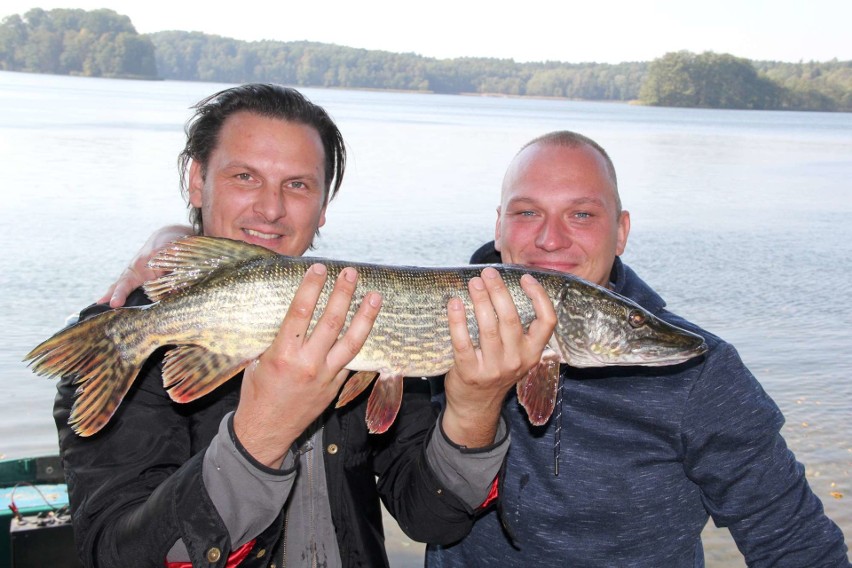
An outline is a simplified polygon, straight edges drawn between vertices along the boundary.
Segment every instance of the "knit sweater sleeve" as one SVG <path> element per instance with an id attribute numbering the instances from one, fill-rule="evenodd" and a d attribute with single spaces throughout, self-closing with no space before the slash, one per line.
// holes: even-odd
<path id="1" fill-rule="evenodd" d="M 849 566 L 842 531 L 825 515 L 821 502 L 809 487 L 803 467 L 788 448 L 780 432 L 784 419 L 779 409 L 744 365 L 735 349 L 728 344 L 719 343 L 709 353 L 701 376 L 690 393 L 684 416 L 683 436 L 686 475 L 700 487 L 703 504 L 718 526 L 728 528 L 750 567 Z"/>

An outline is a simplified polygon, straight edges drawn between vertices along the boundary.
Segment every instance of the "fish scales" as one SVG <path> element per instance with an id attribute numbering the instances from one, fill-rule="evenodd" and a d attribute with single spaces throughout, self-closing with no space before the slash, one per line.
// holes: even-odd
<path id="1" fill-rule="evenodd" d="M 338 405 L 354 399 L 379 375 L 372 390 L 366 420 L 372 432 L 384 432 L 392 423 L 401 400 L 401 379 L 406 376 L 437 376 L 445 373 L 454 362 L 446 306 L 454 295 L 464 301 L 471 340 L 478 345 L 479 331 L 466 285 L 481 272 L 483 266 L 439 267 L 388 266 L 303 257 L 288 257 L 242 242 L 206 237 L 188 237 L 176 242 L 152 261 L 152 266 L 169 272 L 144 287 L 154 303 L 143 308 L 118 309 L 101 314 L 56 334 L 26 355 L 36 373 L 53 377 L 76 372 L 80 389 L 71 417 L 72 426 L 80 435 L 91 435 L 104 426 L 115 411 L 145 360 L 158 346 L 176 345 L 166 356 L 163 378 L 171 398 L 184 403 L 209 393 L 243 369 L 270 345 L 308 267 L 319 261 L 327 267 L 329 277 L 321 293 L 308 332 L 312 330 L 328 302 L 336 277 L 350 265 L 359 271 L 356 289 L 341 335 L 345 332 L 365 295 L 372 290 L 381 293 L 384 302 L 363 348 L 346 368 L 359 372 L 342 391 Z M 536 318 L 533 305 L 520 286 L 522 274 L 532 273 L 547 291 L 557 313 L 557 326 L 538 369 L 533 369 L 518 389 L 520 402 L 543 421 L 551 414 L 559 362 L 577 366 L 629 365 L 662 365 L 682 362 L 705 352 L 703 338 L 667 324 L 628 300 L 598 286 L 566 274 L 507 265 L 496 265 L 515 303 L 524 329 Z"/>

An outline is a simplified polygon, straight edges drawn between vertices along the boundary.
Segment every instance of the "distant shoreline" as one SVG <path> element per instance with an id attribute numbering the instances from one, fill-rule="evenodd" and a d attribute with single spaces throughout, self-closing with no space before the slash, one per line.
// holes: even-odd
<path id="1" fill-rule="evenodd" d="M 614 102 L 652 107 L 837 112 L 852 112 L 852 61 L 802 62 L 755 61 L 725 53 L 677 51 L 667 53 L 651 61 L 627 61 L 615 64 L 591 62 L 571 63 L 560 61 L 520 62 L 510 59 L 471 57 L 444 59 L 309 41 L 240 40 L 206 33 L 171 30 L 139 35 L 129 17 L 108 9 L 33 9 L 22 15 L 8 15 L 0 25 L 0 35 L 6 39 L 0 54 L 0 70 L 152 81 L 169 80 L 229 83 L 276 82 L 294 87 L 592 102 Z"/>

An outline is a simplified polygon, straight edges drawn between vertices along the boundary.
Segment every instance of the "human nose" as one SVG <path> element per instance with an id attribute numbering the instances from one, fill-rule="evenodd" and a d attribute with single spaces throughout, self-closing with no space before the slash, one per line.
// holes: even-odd
<path id="1" fill-rule="evenodd" d="M 568 229 L 560 219 L 551 217 L 544 220 L 536 237 L 536 246 L 541 249 L 547 251 L 553 251 L 570 247 L 572 242 Z"/>
<path id="2" fill-rule="evenodd" d="M 273 222 L 284 216 L 286 212 L 283 193 L 274 187 L 267 185 L 260 189 L 254 202 L 254 211 L 263 217 L 266 221 Z"/>

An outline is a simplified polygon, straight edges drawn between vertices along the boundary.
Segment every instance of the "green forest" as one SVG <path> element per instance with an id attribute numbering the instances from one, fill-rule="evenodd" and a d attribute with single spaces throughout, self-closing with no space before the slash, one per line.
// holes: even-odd
<path id="1" fill-rule="evenodd" d="M 634 102 L 649 105 L 681 107 L 776 110 L 852 111 L 852 61 L 806 62 L 792 63 L 748 60 L 728 54 L 672 52 L 650 62 L 627 62 L 616 64 L 547 62 L 519 63 L 510 59 L 476 58 L 443 59 L 309 42 L 258 41 L 249 42 L 195 32 L 169 31 L 139 35 L 128 17 L 107 9 L 88 11 L 77 9 L 31 10 L 24 14 L 6 16 L 0 23 L 0 70 L 101 77 L 238 83 L 256 81 L 313 87 L 361 89 L 406 90 L 432 93 L 548 97 L 582 100 Z"/>

